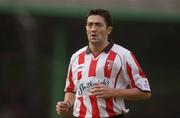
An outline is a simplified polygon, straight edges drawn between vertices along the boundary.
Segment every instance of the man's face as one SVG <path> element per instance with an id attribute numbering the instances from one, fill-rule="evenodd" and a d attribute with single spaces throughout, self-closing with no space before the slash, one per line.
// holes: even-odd
<path id="1" fill-rule="evenodd" d="M 107 27 L 106 23 L 104 18 L 98 15 L 92 15 L 88 17 L 87 20 L 86 28 L 88 40 L 89 40 L 89 43 L 96 44 L 100 44 L 106 41 L 108 37 L 108 36 L 111 32 L 112 31 L 112 27 Z"/>

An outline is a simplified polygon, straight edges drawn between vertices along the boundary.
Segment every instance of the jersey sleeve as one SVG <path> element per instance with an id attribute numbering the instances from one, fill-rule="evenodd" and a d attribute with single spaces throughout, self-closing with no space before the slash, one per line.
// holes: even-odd
<path id="1" fill-rule="evenodd" d="M 71 61 L 70 61 L 67 74 L 66 83 L 64 91 L 67 92 L 76 92 L 76 87 L 74 83 L 74 79 L 73 76 L 74 78 L 72 70 L 73 63 L 73 60 L 71 56 Z"/>
<path id="2" fill-rule="evenodd" d="M 146 92 L 150 91 L 149 92 L 151 91 L 149 83 L 147 78 L 146 77 L 139 64 L 132 52 L 131 52 L 127 55 L 126 56 L 126 64 L 125 64 L 129 80 L 131 80 L 128 82 L 130 82 L 129 84 L 131 88 L 137 88 L 141 90 L 142 91 L 148 91 Z"/>

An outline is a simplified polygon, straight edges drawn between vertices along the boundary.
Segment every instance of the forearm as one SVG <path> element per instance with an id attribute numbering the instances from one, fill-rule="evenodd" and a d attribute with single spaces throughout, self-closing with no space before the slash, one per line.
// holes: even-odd
<path id="1" fill-rule="evenodd" d="M 128 100 L 140 100 L 149 99 L 151 95 L 151 93 L 149 92 L 144 92 L 136 88 L 132 88 L 128 89 L 115 89 L 114 95 L 115 94 L 114 96 L 122 98 Z"/>
<path id="2" fill-rule="evenodd" d="M 70 92 L 66 92 L 64 99 L 64 101 L 68 101 L 66 102 L 70 103 L 70 107 L 72 107 L 74 103 L 75 99 L 75 93 Z"/>

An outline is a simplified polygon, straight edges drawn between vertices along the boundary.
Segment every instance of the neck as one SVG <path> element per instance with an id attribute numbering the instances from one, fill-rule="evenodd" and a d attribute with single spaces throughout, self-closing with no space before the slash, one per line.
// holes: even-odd
<path id="1" fill-rule="evenodd" d="M 89 43 L 89 47 L 94 55 L 96 56 L 97 55 L 101 52 L 109 45 L 109 41 L 107 40 L 101 44 L 95 44 Z"/>

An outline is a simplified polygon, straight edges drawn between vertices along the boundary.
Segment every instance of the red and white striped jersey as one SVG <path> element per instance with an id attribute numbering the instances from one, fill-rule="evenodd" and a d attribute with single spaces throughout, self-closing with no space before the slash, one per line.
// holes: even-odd
<path id="1" fill-rule="evenodd" d="M 97 83 L 101 83 L 107 86 L 114 88 L 118 88 L 125 89 L 129 86 L 132 88 L 137 88 L 143 91 L 149 92 L 150 88 L 149 83 L 142 70 L 139 64 L 133 55 L 132 52 L 116 44 L 110 43 L 99 55 L 95 57 L 91 52 L 88 46 L 81 49 L 72 55 L 71 60 L 69 65 L 68 74 L 66 82 L 65 92 L 75 92 L 76 94 L 73 113 L 74 116 L 82 118 L 91 118 L 110 117 L 115 115 L 125 113 L 129 111 L 125 107 L 124 100 L 121 98 L 115 97 L 117 98 L 96 98 L 96 96 L 92 95 L 90 91 L 91 87 Z"/>

